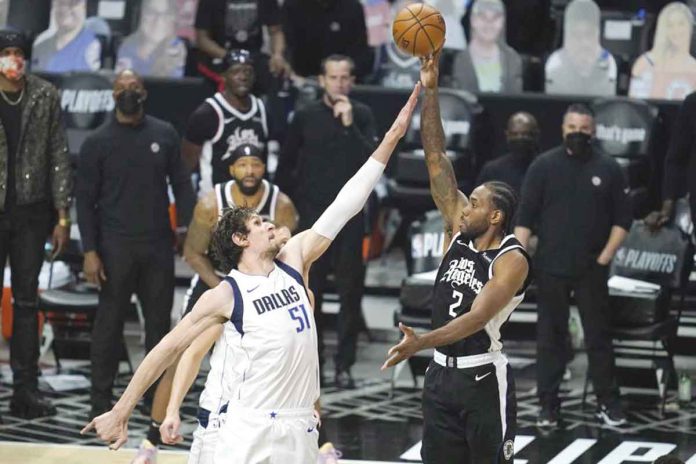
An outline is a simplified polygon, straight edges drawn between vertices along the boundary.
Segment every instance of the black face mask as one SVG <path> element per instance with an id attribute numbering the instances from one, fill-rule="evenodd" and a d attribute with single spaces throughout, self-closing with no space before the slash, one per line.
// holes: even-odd
<path id="1" fill-rule="evenodd" d="M 531 137 L 522 137 L 510 139 L 507 142 L 510 153 L 516 158 L 527 161 L 531 161 L 538 152 L 538 146 L 536 140 Z"/>
<path id="2" fill-rule="evenodd" d="M 565 146 L 572 156 L 582 159 L 587 159 L 592 155 L 591 135 L 581 132 L 573 132 L 566 135 L 564 141 Z"/>
<path id="3" fill-rule="evenodd" d="M 132 90 L 125 90 L 119 94 L 116 100 L 116 106 L 119 111 L 125 115 L 129 116 L 137 114 L 142 110 L 144 99 L 142 93 L 136 90 Z"/>

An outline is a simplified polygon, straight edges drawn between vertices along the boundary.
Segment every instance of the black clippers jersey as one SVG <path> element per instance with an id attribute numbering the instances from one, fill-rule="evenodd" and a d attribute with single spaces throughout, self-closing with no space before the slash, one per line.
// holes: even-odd
<path id="1" fill-rule="evenodd" d="M 508 235 L 502 240 L 500 248 L 478 252 L 473 247 L 473 243 L 465 243 L 459 239 L 459 233 L 454 236 L 439 268 L 433 292 L 432 328 L 436 329 L 445 325 L 453 319 L 470 311 L 473 302 L 484 286 L 493 275 L 493 262 L 502 255 L 512 250 L 520 250 L 529 261 L 529 257 L 519 241 L 512 235 Z M 443 354 L 456 357 L 474 355 L 501 350 L 500 329 L 512 312 L 522 301 L 531 276 L 531 261 L 530 270 L 523 287 L 507 305 L 486 324 L 485 328 L 456 343 L 438 348 Z"/>
<path id="2" fill-rule="evenodd" d="M 258 214 L 264 219 L 273 222 L 275 221 L 275 213 L 278 196 L 280 191 L 278 187 L 263 178 L 262 185 L 264 192 L 263 197 L 255 209 Z M 215 190 L 219 217 L 221 217 L 223 209 L 237 206 L 234 201 L 231 191 L 235 181 L 233 180 L 215 185 Z"/>
<path id="3" fill-rule="evenodd" d="M 251 144 L 259 147 L 266 153 L 269 132 L 265 107 L 260 99 L 251 95 L 251 106 L 248 112 L 242 113 L 230 105 L 221 93 L 217 93 L 212 97 L 207 99 L 206 103 L 212 107 L 218 116 L 218 126 L 215 136 L 203 146 L 200 168 L 201 181 L 200 190 L 202 194 L 209 192 L 215 184 L 227 181 L 232 179 L 229 170 L 229 159 L 233 151 L 242 144 Z"/>

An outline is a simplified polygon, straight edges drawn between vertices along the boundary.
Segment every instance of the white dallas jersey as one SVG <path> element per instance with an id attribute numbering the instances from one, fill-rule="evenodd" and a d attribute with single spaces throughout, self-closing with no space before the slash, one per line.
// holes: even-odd
<path id="1" fill-rule="evenodd" d="M 229 322 L 236 328 L 236 336 L 225 339 L 234 353 L 225 364 L 225 370 L 232 369 L 237 380 L 225 384 L 224 397 L 245 408 L 278 410 L 283 409 L 312 408 L 319 395 L 319 369 L 316 324 L 301 273 L 276 259 L 274 268 L 268 276 L 248 275 L 233 269 L 225 279 L 232 287 L 235 301 Z"/>
<path id="2" fill-rule="evenodd" d="M 223 332 L 215 344 L 209 361 L 210 365 L 210 369 L 206 378 L 205 387 L 201 393 L 199 401 L 199 407 L 214 413 L 219 413 L 221 408 L 226 403 L 223 399 L 223 395 L 227 387 L 233 385 L 238 381 L 235 370 L 230 367 L 233 354 L 230 343 L 232 343 L 240 337 L 234 326 L 231 322 L 226 322 L 223 327 Z"/>

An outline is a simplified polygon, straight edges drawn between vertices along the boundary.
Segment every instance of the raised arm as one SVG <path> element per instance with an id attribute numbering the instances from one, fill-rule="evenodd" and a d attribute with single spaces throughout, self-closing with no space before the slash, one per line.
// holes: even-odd
<path id="1" fill-rule="evenodd" d="M 421 85 L 417 83 L 406 104 L 402 109 L 380 144 L 371 156 L 348 182 L 344 186 L 333 201 L 311 228 L 291 238 L 279 254 L 279 259 L 305 274 L 310 265 L 324 253 L 338 233 L 351 218 L 361 211 L 370 194 L 379 180 L 388 161 L 397 144 L 409 127 L 412 114 L 416 105 Z"/>
<path id="2" fill-rule="evenodd" d="M 110 449 L 117 449 L 127 441 L 127 430 L 128 420 L 137 402 L 145 392 L 159 377 L 162 373 L 194 340 L 211 327 L 224 323 L 230 315 L 234 300 L 233 292 L 230 286 L 226 284 L 222 284 L 204 293 L 189 314 L 150 351 L 138 368 L 122 396 L 110 411 L 95 418 L 81 430 L 81 435 L 95 428 L 99 438 L 110 444 Z"/>
<path id="3" fill-rule="evenodd" d="M 430 189 L 434 202 L 444 218 L 446 235 L 445 246 L 449 243 L 454 231 L 460 220 L 461 211 L 468 201 L 465 195 L 459 191 L 452 164 L 446 154 L 445 137 L 440 114 L 438 84 L 440 51 L 432 56 L 422 60 L 421 73 L 421 81 L 425 89 L 425 95 L 422 108 L 421 123 L 421 136 L 430 182 Z"/>

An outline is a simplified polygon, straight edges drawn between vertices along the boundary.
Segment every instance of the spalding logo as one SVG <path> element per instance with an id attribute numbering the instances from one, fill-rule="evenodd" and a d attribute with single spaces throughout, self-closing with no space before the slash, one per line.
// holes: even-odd
<path id="1" fill-rule="evenodd" d="M 410 42 L 408 40 L 404 39 L 402 39 L 401 44 L 403 48 L 405 48 L 409 47 Z"/>

